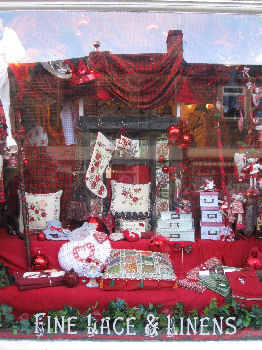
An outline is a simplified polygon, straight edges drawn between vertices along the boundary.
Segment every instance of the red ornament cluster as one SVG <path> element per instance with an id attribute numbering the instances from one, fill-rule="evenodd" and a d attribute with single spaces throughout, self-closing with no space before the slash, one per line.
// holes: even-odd
<path id="1" fill-rule="evenodd" d="M 175 144 L 178 146 L 183 147 L 183 148 L 188 146 L 190 143 L 192 138 L 190 133 L 183 130 L 183 127 L 182 127 L 178 125 L 171 125 L 168 129 L 166 133 L 166 135 L 168 139 L 171 144 Z"/>

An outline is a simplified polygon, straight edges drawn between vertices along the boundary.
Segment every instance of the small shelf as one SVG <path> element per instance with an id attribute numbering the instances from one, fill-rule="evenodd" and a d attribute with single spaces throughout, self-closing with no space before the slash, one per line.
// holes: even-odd
<path id="1" fill-rule="evenodd" d="M 102 131 L 106 130 L 107 132 L 119 130 L 123 126 L 129 131 L 141 132 L 148 131 L 155 131 L 157 132 L 166 131 L 170 125 L 178 124 L 179 119 L 174 117 L 123 117 L 92 117 L 84 116 L 80 118 L 81 127 L 84 132 L 89 131 L 98 131 L 98 122 Z"/>

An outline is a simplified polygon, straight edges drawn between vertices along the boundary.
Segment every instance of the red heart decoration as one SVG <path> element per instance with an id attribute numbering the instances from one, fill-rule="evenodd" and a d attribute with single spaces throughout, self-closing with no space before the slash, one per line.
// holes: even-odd
<path id="1" fill-rule="evenodd" d="M 107 240 L 108 238 L 108 237 L 105 233 L 101 232 L 97 232 L 95 233 L 94 234 L 94 238 L 101 244 Z"/>
<path id="2" fill-rule="evenodd" d="M 138 233 L 127 231 L 129 230 L 124 230 L 123 233 L 124 236 L 127 241 L 131 242 L 138 241 L 140 238 L 138 234 Z"/>
<path id="3" fill-rule="evenodd" d="M 95 250 L 95 246 L 91 243 L 87 243 L 81 246 L 78 246 L 73 249 L 73 255 L 75 259 L 83 263 L 85 263 L 87 258 L 91 258 L 94 257 Z M 79 255 L 81 254 L 79 254 L 82 250 L 84 253 L 88 252 L 89 254 L 90 255 L 83 254 L 87 256 L 83 257 Z"/>

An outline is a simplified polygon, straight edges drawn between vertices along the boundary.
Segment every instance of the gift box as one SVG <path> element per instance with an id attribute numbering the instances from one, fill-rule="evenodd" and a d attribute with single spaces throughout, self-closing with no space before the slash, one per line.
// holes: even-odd
<path id="1" fill-rule="evenodd" d="M 192 228 L 192 230 L 178 230 L 161 228 L 157 228 L 155 232 L 167 238 L 171 241 L 195 241 L 195 232 Z"/>
<path id="2" fill-rule="evenodd" d="M 167 229 L 184 230 L 192 230 L 194 227 L 194 223 L 192 219 L 187 220 L 181 219 L 167 220 L 163 220 L 161 219 L 157 221 L 157 227 L 162 229 L 163 228 Z"/>
<path id="3" fill-rule="evenodd" d="M 219 212 L 219 207 L 203 207 L 201 208 L 202 220 L 204 222 L 222 222 L 222 215 L 220 211 Z"/>
<path id="4" fill-rule="evenodd" d="M 195 267 L 186 273 L 187 277 L 187 279 L 194 280 L 199 280 L 199 275 L 201 272 L 202 271 L 207 271 L 215 268 L 222 265 L 221 261 L 217 258 L 215 257 L 213 257 L 211 258 L 200 264 L 200 265 Z"/>
<path id="5" fill-rule="evenodd" d="M 218 207 L 218 192 L 200 192 L 200 206 L 203 207 Z"/>
<path id="6" fill-rule="evenodd" d="M 15 272 L 14 275 L 15 283 L 19 290 L 21 291 L 48 287 L 59 286 L 64 285 L 63 276 L 64 278 L 65 271 L 49 270 L 43 270 L 45 271 L 37 272 Z"/>
<path id="7" fill-rule="evenodd" d="M 162 212 L 161 213 L 161 220 L 192 220 L 192 213 L 179 213 L 172 211 L 164 211 Z"/>
<path id="8" fill-rule="evenodd" d="M 201 222 L 201 239 L 205 239 L 220 240 L 220 236 L 221 226 L 223 226 L 223 223 L 221 222 Z"/>

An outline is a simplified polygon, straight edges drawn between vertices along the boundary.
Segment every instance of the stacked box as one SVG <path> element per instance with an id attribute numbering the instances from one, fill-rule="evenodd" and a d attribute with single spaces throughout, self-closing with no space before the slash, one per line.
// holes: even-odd
<path id="1" fill-rule="evenodd" d="M 157 221 L 157 225 L 156 232 L 173 241 L 195 241 L 195 237 L 194 222 L 191 213 L 187 214 L 186 213 L 166 212 L 161 212 L 161 218 Z"/>
<path id="2" fill-rule="evenodd" d="M 222 215 L 219 210 L 218 203 L 218 192 L 200 192 L 201 221 L 200 225 L 201 229 L 201 239 L 205 239 L 220 240 L 220 235 L 221 227 L 223 224 L 222 219 Z"/>
<path id="3" fill-rule="evenodd" d="M 129 220 L 119 219 L 118 231 L 123 232 L 121 231 L 127 230 L 135 232 L 147 232 L 149 227 L 147 218 L 146 220 Z"/>

